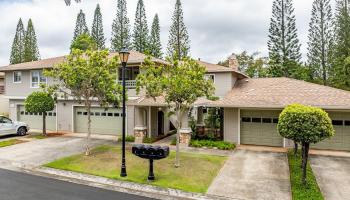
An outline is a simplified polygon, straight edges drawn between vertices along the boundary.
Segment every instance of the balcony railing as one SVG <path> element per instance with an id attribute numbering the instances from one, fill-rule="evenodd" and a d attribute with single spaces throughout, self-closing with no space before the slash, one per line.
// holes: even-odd
<path id="1" fill-rule="evenodd" d="M 0 86 L 0 94 L 4 94 L 5 90 L 4 92 L 5 87 L 4 86 Z"/>
<path id="2" fill-rule="evenodd" d="M 136 80 L 126 80 L 125 83 L 126 88 L 131 89 L 135 89 L 136 87 Z M 118 81 L 120 82 L 118 83 L 122 85 L 122 81 Z"/>

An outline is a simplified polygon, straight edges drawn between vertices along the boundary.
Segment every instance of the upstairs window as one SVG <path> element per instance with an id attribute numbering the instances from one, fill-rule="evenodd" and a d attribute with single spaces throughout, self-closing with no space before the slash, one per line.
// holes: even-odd
<path id="1" fill-rule="evenodd" d="M 40 84 L 46 84 L 46 77 L 43 76 L 42 71 L 32 71 L 31 74 L 31 87 L 34 88 L 39 88 Z"/>
<path id="2" fill-rule="evenodd" d="M 214 84 L 215 82 L 215 75 L 213 74 L 206 74 L 205 77 L 206 80 L 212 80 Z"/>
<path id="3" fill-rule="evenodd" d="M 17 71 L 13 72 L 13 82 L 16 83 L 21 83 L 21 79 L 22 75 L 20 71 Z"/>

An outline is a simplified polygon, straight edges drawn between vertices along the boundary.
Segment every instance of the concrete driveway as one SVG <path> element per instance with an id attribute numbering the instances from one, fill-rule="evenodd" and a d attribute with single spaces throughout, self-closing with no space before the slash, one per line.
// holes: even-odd
<path id="1" fill-rule="evenodd" d="M 0 148 L 0 168 L 7 164 L 24 165 L 32 167 L 40 166 L 56 159 L 80 153 L 84 152 L 85 138 L 63 137 L 55 137 L 47 139 L 35 140 L 33 141 L 15 145 L 2 148 Z M 104 144 L 111 144 L 111 141 L 103 140 L 99 140 L 91 139 L 91 147 L 93 147 Z"/>
<path id="2" fill-rule="evenodd" d="M 291 190 L 287 157 L 285 153 L 260 152 L 243 150 L 236 150 L 233 154 L 227 161 L 210 187 L 208 191 L 209 194 L 217 195 L 227 197 L 231 199 L 247 199 L 271 200 L 291 200 Z"/>
<path id="3" fill-rule="evenodd" d="M 317 180 L 319 186 L 326 200 L 350 200 L 350 158 L 337 157 L 317 156 L 312 156 L 310 160 L 312 168 Z"/>

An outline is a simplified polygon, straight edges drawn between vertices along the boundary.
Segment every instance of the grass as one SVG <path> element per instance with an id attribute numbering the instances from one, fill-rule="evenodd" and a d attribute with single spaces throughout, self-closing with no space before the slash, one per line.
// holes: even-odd
<path id="1" fill-rule="evenodd" d="M 43 139 L 44 139 L 52 137 L 58 137 L 64 135 L 63 133 L 47 133 L 47 136 L 42 135 L 44 134 L 39 134 L 35 133 L 35 134 L 28 135 L 27 138 L 40 139 L 38 140 Z"/>
<path id="2" fill-rule="evenodd" d="M 14 139 L 10 139 L 12 140 L 8 140 L 0 142 L 0 148 L 3 147 L 5 147 L 21 143 L 25 142 L 20 140 Z"/>
<path id="3" fill-rule="evenodd" d="M 180 158 L 181 167 L 177 168 L 174 167 L 175 153 L 171 152 L 168 158 L 154 162 L 154 169 L 156 180 L 152 182 L 147 181 L 148 171 L 148 160 L 145 160 L 132 155 L 130 146 L 127 148 L 126 159 L 128 177 L 122 178 L 119 176 L 120 172 L 119 166 L 121 161 L 121 154 L 120 147 L 110 146 L 100 146 L 92 151 L 92 155 L 87 157 L 82 154 L 60 159 L 45 165 L 47 167 L 83 173 L 115 179 L 119 180 L 128 181 L 144 184 L 149 184 L 165 188 L 172 188 L 192 192 L 205 193 L 213 180 L 217 175 L 224 163 L 227 157 L 188 153 L 181 153 Z"/>
<path id="4" fill-rule="evenodd" d="M 304 186 L 301 181 L 302 176 L 301 161 L 301 157 L 300 153 L 296 156 L 294 155 L 294 151 L 292 150 L 288 152 L 288 156 L 290 171 L 290 176 L 292 188 L 292 194 L 293 200 L 303 200 L 307 199 L 314 200 L 322 200 L 324 199 L 322 194 L 320 190 L 315 177 L 312 171 L 310 164 L 308 162 L 307 171 L 307 184 L 308 185 Z"/>

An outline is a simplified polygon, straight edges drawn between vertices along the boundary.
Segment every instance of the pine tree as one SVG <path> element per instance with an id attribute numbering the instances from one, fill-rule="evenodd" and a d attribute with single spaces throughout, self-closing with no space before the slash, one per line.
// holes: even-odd
<path id="1" fill-rule="evenodd" d="M 25 31 L 22 20 L 20 17 L 18 24 L 17 23 L 16 33 L 13 41 L 11 53 L 10 58 L 10 64 L 15 64 L 24 62 L 24 51 L 25 35 Z"/>
<path id="2" fill-rule="evenodd" d="M 149 43 L 148 40 L 149 39 L 148 34 L 149 30 L 148 29 L 147 19 L 144 5 L 143 0 L 139 0 L 137 6 L 135 17 L 135 20 L 133 34 L 133 48 L 137 51 L 144 53 L 148 50 Z"/>
<path id="3" fill-rule="evenodd" d="M 350 0 L 337 0 L 336 5 L 335 40 L 333 60 L 333 66 L 331 76 L 332 85 L 339 88 L 350 90 L 350 66 L 348 62 L 350 55 Z"/>
<path id="4" fill-rule="evenodd" d="M 25 36 L 24 55 L 24 62 L 27 62 L 39 60 L 40 56 L 37 41 L 37 39 L 34 27 L 31 19 L 29 19 L 27 29 Z"/>
<path id="5" fill-rule="evenodd" d="M 168 56 L 175 58 L 180 60 L 189 55 L 190 47 L 190 42 L 188 34 L 187 29 L 184 23 L 182 5 L 180 0 L 177 0 L 175 5 L 175 9 L 174 13 L 172 17 L 172 26 L 171 24 L 169 39 L 167 49 Z"/>
<path id="6" fill-rule="evenodd" d="M 158 14 L 156 14 L 153 20 L 151 32 L 149 42 L 149 53 L 153 56 L 157 58 L 162 58 L 162 49 L 160 37 L 160 26 Z"/>
<path id="7" fill-rule="evenodd" d="M 91 34 L 91 36 L 95 41 L 99 50 L 105 49 L 105 40 L 106 40 L 104 36 L 102 19 L 102 15 L 101 13 L 99 4 L 97 4 L 97 6 L 95 10 L 94 19 Z"/>
<path id="8" fill-rule="evenodd" d="M 309 25 L 309 30 L 308 53 L 307 55 L 308 59 L 308 63 L 310 70 L 310 79 L 313 81 L 322 80 L 323 85 L 327 85 L 331 66 L 331 56 L 332 44 L 334 39 L 333 30 L 333 24 L 332 11 L 330 3 L 330 0 L 314 0 L 313 5 L 311 21 Z"/>
<path id="9" fill-rule="evenodd" d="M 73 41 L 80 35 L 84 33 L 87 34 L 89 34 L 89 32 L 85 18 L 85 15 L 81 9 L 79 13 L 77 16 L 76 25 L 74 33 Z"/>
<path id="10" fill-rule="evenodd" d="M 126 0 L 118 0 L 117 8 L 117 12 L 116 19 L 114 19 L 112 27 L 112 31 L 111 48 L 114 51 L 120 51 L 123 47 L 129 48 L 130 46 L 130 27 L 129 20 L 127 16 L 127 13 Z"/>
<path id="11" fill-rule="evenodd" d="M 292 0 L 274 0 L 273 4 L 273 8 L 271 21 L 269 31 L 269 39 L 268 43 L 269 55 L 269 72 L 271 76 L 277 77 L 281 77 L 281 76 L 298 78 L 298 74 L 299 72 L 301 55 L 300 50 L 300 46 L 297 34 L 296 22 Z"/>

